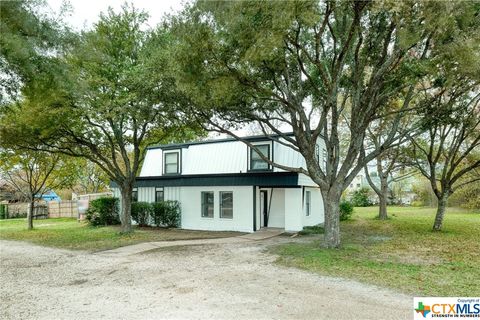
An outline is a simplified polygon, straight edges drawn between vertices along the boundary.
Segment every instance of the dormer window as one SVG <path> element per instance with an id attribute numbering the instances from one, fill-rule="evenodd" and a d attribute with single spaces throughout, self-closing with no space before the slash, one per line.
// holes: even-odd
<path id="1" fill-rule="evenodd" d="M 164 174 L 178 174 L 180 165 L 179 164 L 179 151 L 174 151 L 176 152 L 172 152 L 164 153 Z"/>
<path id="2" fill-rule="evenodd" d="M 251 148 L 250 149 L 250 170 L 269 170 L 270 166 L 268 162 L 262 159 L 260 155 L 255 149 Z M 255 146 L 263 155 L 269 159 L 271 159 L 270 152 L 270 144 L 258 144 L 260 145 L 255 145 Z"/>

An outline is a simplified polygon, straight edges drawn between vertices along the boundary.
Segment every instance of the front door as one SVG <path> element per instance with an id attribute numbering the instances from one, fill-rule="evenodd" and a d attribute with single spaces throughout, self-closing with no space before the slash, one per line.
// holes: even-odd
<path id="1" fill-rule="evenodd" d="M 263 227 L 268 227 L 268 198 L 267 194 L 268 194 L 266 190 L 261 190 L 260 193 L 260 198 L 261 212 L 263 216 Z"/>

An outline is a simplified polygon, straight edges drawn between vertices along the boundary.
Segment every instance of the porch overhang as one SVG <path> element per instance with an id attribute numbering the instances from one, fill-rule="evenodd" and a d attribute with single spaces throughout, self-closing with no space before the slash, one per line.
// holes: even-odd
<path id="1" fill-rule="evenodd" d="M 185 175 L 165 176 L 143 177 L 137 177 L 134 187 L 171 187 L 194 186 L 257 186 L 266 188 L 270 187 L 292 188 L 299 187 L 298 182 L 298 173 L 290 172 L 245 172 L 247 173 L 221 174 L 205 174 Z M 110 184 L 111 187 L 117 187 L 116 183 L 112 182 Z"/>

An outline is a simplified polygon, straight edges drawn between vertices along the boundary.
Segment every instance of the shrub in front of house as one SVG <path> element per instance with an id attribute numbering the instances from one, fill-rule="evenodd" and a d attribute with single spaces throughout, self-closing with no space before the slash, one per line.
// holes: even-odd
<path id="1" fill-rule="evenodd" d="M 132 218 L 136 221 L 139 226 L 146 226 L 149 224 L 152 214 L 153 209 L 151 204 L 146 202 L 133 202 L 131 206 L 131 214 Z"/>
<path id="2" fill-rule="evenodd" d="M 369 198 L 370 192 L 371 191 L 367 188 L 361 188 L 359 189 L 354 191 L 351 198 L 351 202 L 354 207 L 367 207 L 372 205 L 372 203 Z"/>
<path id="3" fill-rule="evenodd" d="M 0 204 L 0 219 L 7 219 L 7 206 L 4 204 Z"/>
<path id="4" fill-rule="evenodd" d="M 353 205 L 351 202 L 344 200 L 340 202 L 340 221 L 344 221 L 350 219 L 350 218 L 353 213 L 354 207 L 353 209 Z"/>
<path id="5" fill-rule="evenodd" d="M 180 226 L 181 212 L 180 205 L 178 201 L 166 201 L 164 202 L 165 208 L 163 221 L 163 225 L 170 228 L 176 227 L 175 228 Z"/>
<path id="6" fill-rule="evenodd" d="M 104 197 L 93 200 L 89 203 L 89 207 L 86 213 L 86 218 L 92 226 L 111 225 L 115 225 L 120 224 L 119 215 L 119 202 L 118 198 L 110 197 Z"/>
<path id="7" fill-rule="evenodd" d="M 157 202 L 151 204 L 152 208 L 151 213 L 152 214 L 151 218 L 152 224 L 158 227 L 162 226 L 162 222 L 164 214 L 165 209 L 164 202 Z"/>
<path id="8" fill-rule="evenodd" d="M 162 201 L 164 202 L 152 203 L 152 221 L 155 226 L 162 226 L 171 228 L 180 226 L 181 212 L 180 205 L 178 201 Z"/>
<path id="9" fill-rule="evenodd" d="M 301 235 L 321 234 L 325 233 L 324 232 L 324 228 L 323 224 L 318 224 L 320 225 L 308 226 L 304 227 L 302 231 L 298 232 Z"/>

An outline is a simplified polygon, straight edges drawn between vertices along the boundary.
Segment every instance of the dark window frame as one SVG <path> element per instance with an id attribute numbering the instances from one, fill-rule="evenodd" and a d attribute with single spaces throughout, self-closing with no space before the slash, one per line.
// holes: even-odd
<path id="1" fill-rule="evenodd" d="M 201 191 L 201 218 L 204 218 L 213 219 L 215 215 L 214 214 L 214 192 L 212 191 Z M 208 193 L 209 194 L 212 196 L 212 201 L 211 203 L 207 203 L 209 199 L 205 199 L 205 197 Z M 209 206 L 211 206 L 211 212 L 212 212 L 211 216 L 208 215 L 209 211 Z"/>
<path id="2" fill-rule="evenodd" d="M 174 151 L 172 152 L 164 152 L 163 157 L 163 169 L 164 175 L 175 175 L 180 174 L 180 152 L 178 151 Z M 167 155 L 172 155 L 170 154 L 175 154 L 176 156 L 176 171 L 174 172 L 167 172 L 167 160 L 166 162 Z"/>
<path id="3" fill-rule="evenodd" d="M 233 191 L 220 191 L 219 194 L 219 215 L 221 219 L 233 219 Z M 226 194 L 231 194 L 231 217 L 227 217 L 223 215 L 223 209 L 227 209 L 223 204 L 223 199 L 222 195 L 225 193 Z"/>
<path id="4" fill-rule="evenodd" d="M 165 201 L 164 198 L 164 189 L 162 188 L 155 188 L 155 202 L 157 203 Z M 158 195 L 160 192 L 161 194 L 161 199 L 159 202 Z"/>
<path id="5" fill-rule="evenodd" d="M 136 188 L 135 187 L 132 191 L 132 202 L 138 202 L 138 189 Z"/>
<path id="6" fill-rule="evenodd" d="M 254 148 L 250 147 L 249 150 L 250 150 L 249 157 L 249 171 L 272 171 L 272 166 L 266 161 L 265 161 L 259 156 L 258 155 L 259 159 L 255 159 L 261 161 L 267 164 L 267 168 L 254 169 L 253 166 L 253 159 L 252 155 L 255 153 L 258 154 Z M 266 146 L 267 148 L 267 158 L 271 160 L 271 144 L 269 143 L 266 143 L 262 144 L 255 144 L 254 146 L 258 148 L 258 147 L 262 147 Z"/>

